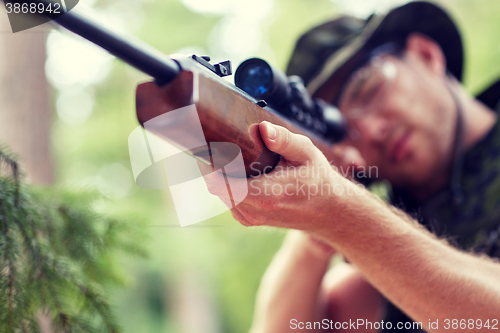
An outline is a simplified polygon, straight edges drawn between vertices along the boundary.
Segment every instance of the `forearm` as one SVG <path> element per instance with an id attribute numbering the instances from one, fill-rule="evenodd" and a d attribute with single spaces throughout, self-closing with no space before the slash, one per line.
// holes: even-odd
<path id="1" fill-rule="evenodd" d="M 328 267 L 330 254 L 322 253 L 323 249 L 317 248 L 315 244 L 311 244 L 307 235 L 297 231 L 291 231 L 287 237 L 282 247 L 276 255 L 264 276 L 261 283 L 257 297 L 252 333 L 263 333 L 268 332 L 277 333 L 290 331 L 290 320 L 295 319 L 299 322 L 313 321 L 318 315 L 319 293 L 323 277 Z"/>
<path id="2" fill-rule="evenodd" d="M 422 322 L 425 329 L 429 321 L 440 320 L 439 331 L 444 330 L 443 320 L 448 319 L 480 319 L 485 320 L 500 319 L 500 264 L 464 253 L 453 248 L 399 214 L 397 214 L 383 203 L 373 198 L 367 200 L 360 200 L 355 210 L 343 209 L 335 219 L 344 223 L 336 222 L 334 227 L 322 232 L 344 256 L 357 265 L 371 284 L 416 321 Z M 364 211 L 369 213 L 359 214 Z"/>
<path id="3" fill-rule="evenodd" d="M 261 123 L 259 129 L 267 148 L 283 156 L 274 172 L 251 180 L 250 187 L 259 190 L 259 194 L 247 196 L 243 205 L 239 205 L 237 218 L 243 225 L 267 225 L 304 230 L 327 240 L 352 263 L 356 266 L 369 283 L 415 320 L 427 324 L 429 319 L 469 319 L 492 319 L 500 313 L 500 264 L 466 254 L 453 248 L 416 225 L 401 213 L 396 213 L 388 206 L 367 192 L 359 194 L 359 188 L 333 170 L 328 162 L 307 138 L 289 132 L 282 127 Z M 285 190 L 279 195 L 266 195 L 265 189 L 277 187 Z"/>

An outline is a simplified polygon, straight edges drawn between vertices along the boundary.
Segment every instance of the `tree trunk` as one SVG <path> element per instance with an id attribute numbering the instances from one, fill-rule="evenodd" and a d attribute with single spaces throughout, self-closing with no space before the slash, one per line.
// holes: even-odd
<path id="1" fill-rule="evenodd" d="M 24 31 L 13 34 L 11 30 L 6 12 L 2 2 L 0 10 L 0 145 L 5 145 L 19 157 L 21 167 L 30 182 L 46 184 L 51 183 L 54 177 L 50 140 L 51 112 L 49 105 L 49 91 L 44 69 L 46 55 L 45 44 L 48 28 L 46 24 Z"/>

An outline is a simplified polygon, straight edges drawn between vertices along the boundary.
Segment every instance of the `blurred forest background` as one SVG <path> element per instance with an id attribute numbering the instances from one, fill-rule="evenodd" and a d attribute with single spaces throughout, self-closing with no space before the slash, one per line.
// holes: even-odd
<path id="1" fill-rule="evenodd" d="M 130 216 L 140 216 L 147 224 L 149 258 L 143 259 L 122 256 L 116 265 L 123 265 L 126 273 L 127 287 L 111 290 L 117 318 L 126 333 L 177 332 L 181 333 L 244 332 L 250 328 L 256 291 L 261 277 L 282 239 L 284 231 L 267 228 L 244 228 L 233 220 L 229 212 L 191 227 L 180 228 L 168 191 L 144 190 L 135 185 L 128 156 L 127 137 L 138 126 L 135 116 L 135 86 L 148 78 L 92 45 L 64 31 L 53 30 L 47 25 L 11 36 L 3 11 L 0 39 L 0 66 L 1 86 L 15 91 L 19 95 L 1 101 L 0 120 L 0 141 L 8 144 L 24 161 L 30 180 L 36 183 L 61 184 L 72 187 L 93 186 L 112 201 L 114 210 Z M 347 13 L 364 17 L 373 11 L 382 11 L 403 1 L 391 0 L 98 0 L 81 0 L 76 9 L 86 12 L 113 30 L 140 38 L 166 54 L 189 53 L 211 56 L 213 61 L 232 60 L 234 67 L 248 57 L 259 56 L 284 70 L 296 38 L 305 30 L 340 13 Z M 450 11 L 462 31 L 466 55 L 465 86 L 475 94 L 500 75 L 500 5 L 497 0 L 443 0 L 438 2 Z M 26 113 L 15 113 L 21 102 Z M 4 51 L 13 45 L 17 48 L 15 53 Z"/>

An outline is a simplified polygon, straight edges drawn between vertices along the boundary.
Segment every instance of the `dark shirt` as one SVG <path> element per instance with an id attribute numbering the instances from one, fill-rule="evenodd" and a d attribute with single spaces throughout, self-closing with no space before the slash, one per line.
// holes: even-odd
<path id="1" fill-rule="evenodd" d="M 486 254 L 500 259 L 500 122 L 498 120 L 491 130 L 473 147 L 464 154 L 463 165 L 460 179 L 461 195 L 458 200 L 449 190 L 445 190 L 423 203 L 418 203 L 401 193 L 392 193 L 391 200 L 394 205 L 404 210 L 437 235 L 448 239 L 452 245 L 465 250 Z M 392 329 L 383 330 L 383 332 L 395 331 L 398 323 L 414 322 L 387 300 L 384 322 L 392 322 Z M 476 98 L 498 112 L 500 105 L 500 81 L 499 81 Z M 418 329 L 400 329 L 404 332 L 423 332 Z M 425 329 L 428 323 L 422 323 Z"/>

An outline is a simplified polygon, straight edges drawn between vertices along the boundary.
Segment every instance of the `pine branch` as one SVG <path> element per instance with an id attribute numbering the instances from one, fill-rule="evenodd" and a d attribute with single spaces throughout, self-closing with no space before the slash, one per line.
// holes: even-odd
<path id="1" fill-rule="evenodd" d="M 13 308 L 13 290 L 14 292 L 13 283 L 13 276 L 14 272 L 13 263 L 10 257 L 11 254 L 9 229 L 8 227 L 8 223 L 3 223 L 3 231 L 5 240 L 4 253 L 4 260 L 6 264 L 7 272 L 7 283 L 8 293 L 7 297 L 8 315 L 8 326 L 11 331 L 13 331 L 13 320 L 12 316 Z M 0 203 L 0 212 L 3 216 L 6 215 L 3 208 L 3 204 Z"/>
<path id="2" fill-rule="evenodd" d="M 19 169 L 15 158 L 0 149 L 0 255 L 3 259 L 0 263 L 0 332 L 22 332 L 31 333 L 38 332 L 37 316 L 42 309 L 51 320 L 54 330 L 65 332 L 116 332 L 120 331 L 104 291 L 106 286 L 120 283 L 117 272 L 111 269 L 116 253 L 130 251 L 136 254 L 144 254 L 144 250 L 138 244 L 136 224 L 96 213 L 93 209 L 92 203 L 103 198 L 94 192 L 71 192 L 54 189 L 38 189 L 22 184 Z M 3 171 L 8 171 L 8 175 L 2 175 Z"/>

